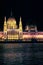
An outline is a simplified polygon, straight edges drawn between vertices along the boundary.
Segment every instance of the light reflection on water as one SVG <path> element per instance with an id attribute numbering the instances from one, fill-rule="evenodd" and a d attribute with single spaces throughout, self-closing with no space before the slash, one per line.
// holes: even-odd
<path id="1" fill-rule="evenodd" d="M 37 64 L 41 64 L 39 65 L 43 64 L 43 43 L 13 43 L 15 44 L 12 43 L 10 44 L 0 44 L 0 53 L 1 51 L 0 56 L 0 60 L 2 64 L 2 61 L 4 65 L 24 65 Z M 1 64 L 0 63 L 0 65 L 1 65 Z"/>

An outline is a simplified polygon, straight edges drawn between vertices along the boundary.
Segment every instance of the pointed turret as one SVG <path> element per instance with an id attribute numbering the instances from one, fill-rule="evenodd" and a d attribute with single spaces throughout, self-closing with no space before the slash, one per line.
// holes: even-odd
<path id="1" fill-rule="evenodd" d="M 11 8 L 10 17 L 13 18 L 14 18 L 12 9 Z"/>
<path id="2" fill-rule="evenodd" d="M 11 10 L 11 18 L 12 16 L 12 8 Z"/>
<path id="3" fill-rule="evenodd" d="M 7 31 L 7 28 L 6 17 L 4 19 L 4 33 L 8 32 Z"/>
<path id="4" fill-rule="evenodd" d="M 23 31 L 22 26 L 22 21 L 20 16 L 19 28 L 20 31 L 22 32 Z"/>
<path id="5" fill-rule="evenodd" d="M 29 27 L 28 24 L 25 28 L 25 31 L 29 31 Z"/>
<path id="6" fill-rule="evenodd" d="M 37 26 L 35 26 L 35 30 L 37 33 Z"/>
<path id="7" fill-rule="evenodd" d="M 20 16 L 20 20 L 21 22 L 21 18 Z"/>

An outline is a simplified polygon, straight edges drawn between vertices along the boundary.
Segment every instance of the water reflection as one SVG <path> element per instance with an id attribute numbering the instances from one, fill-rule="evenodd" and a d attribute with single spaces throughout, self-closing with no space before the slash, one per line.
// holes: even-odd
<path id="1" fill-rule="evenodd" d="M 43 43 L 13 43 L 15 44 L 12 43 L 10 44 L 0 44 L 0 58 L 1 64 L 0 65 L 3 63 L 5 65 L 29 65 L 32 64 L 30 65 L 35 64 L 33 65 L 37 64 L 39 65 L 43 64 Z"/>

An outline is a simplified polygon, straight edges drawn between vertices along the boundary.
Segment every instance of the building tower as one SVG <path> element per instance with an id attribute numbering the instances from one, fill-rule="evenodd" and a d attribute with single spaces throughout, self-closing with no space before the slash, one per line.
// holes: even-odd
<path id="1" fill-rule="evenodd" d="M 7 28 L 6 17 L 4 19 L 4 33 L 7 33 Z"/>
<path id="2" fill-rule="evenodd" d="M 29 32 L 30 30 L 29 26 L 27 25 L 26 24 L 25 31 Z"/>
<path id="3" fill-rule="evenodd" d="M 23 35 L 22 34 L 23 29 L 22 28 L 22 21 L 20 16 L 19 28 L 19 39 L 22 39 Z"/>
<path id="4" fill-rule="evenodd" d="M 37 26 L 35 26 L 35 30 L 37 33 Z"/>
<path id="5" fill-rule="evenodd" d="M 22 26 L 22 21 L 20 16 L 19 28 L 19 31 L 23 32 L 21 31 L 23 31 Z"/>

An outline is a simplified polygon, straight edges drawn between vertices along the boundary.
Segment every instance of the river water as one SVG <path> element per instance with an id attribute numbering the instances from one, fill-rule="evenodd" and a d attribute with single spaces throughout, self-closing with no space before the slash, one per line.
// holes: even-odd
<path id="1" fill-rule="evenodd" d="M 0 43 L 0 65 L 43 65 L 43 43 L 14 43 L 6 44 Z"/>

